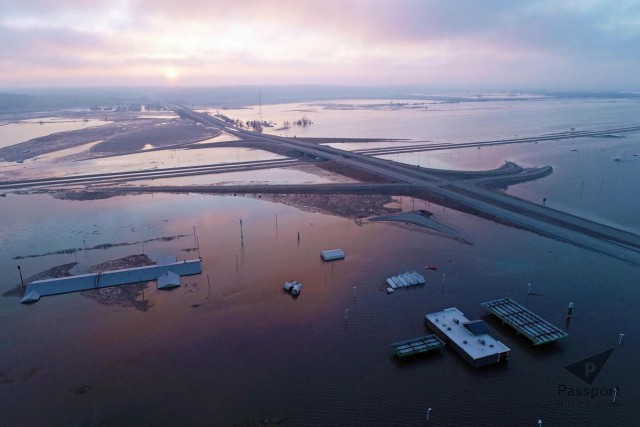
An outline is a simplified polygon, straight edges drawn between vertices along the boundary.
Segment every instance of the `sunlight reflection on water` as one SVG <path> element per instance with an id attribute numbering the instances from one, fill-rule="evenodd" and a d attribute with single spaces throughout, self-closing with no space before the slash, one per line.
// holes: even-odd
<path id="1" fill-rule="evenodd" d="M 17 265 L 28 275 L 59 264 L 79 261 L 79 273 L 98 263 L 136 253 L 173 254 L 183 259 L 202 255 L 204 274 L 183 279 L 183 286 L 171 292 L 158 292 L 153 283 L 144 291 L 151 308 L 146 313 L 130 307 L 106 306 L 77 294 L 49 297 L 32 306 L 20 306 L 18 297 L 0 297 L 0 382 L 0 412 L 8 425 L 81 424 L 96 416 L 111 425 L 186 424 L 232 425 L 279 416 L 298 426 L 355 425 L 424 425 L 424 408 L 432 407 L 440 425 L 494 425 L 497 419 L 524 426 L 541 417 L 552 425 L 637 425 L 640 411 L 638 400 L 637 346 L 615 347 L 621 331 L 630 344 L 640 339 L 637 323 L 637 268 L 585 250 L 408 197 L 396 198 L 399 209 L 428 209 L 438 221 L 457 230 L 471 245 L 401 224 L 369 223 L 246 197 L 181 194 L 147 194 L 90 201 L 57 200 L 42 194 L 24 195 L 10 194 L 0 199 L 0 278 L 0 292 L 18 284 Z M 528 167 L 552 164 L 555 173 L 539 181 L 512 186 L 509 193 L 535 201 L 548 196 L 550 206 L 577 211 L 637 229 L 639 162 L 614 162 L 612 158 L 637 146 L 637 135 L 618 140 L 589 139 L 396 156 L 397 160 L 447 168 L 492 168 L 509 159 Z M 624 123 L 638 111 L 633 103 L 570 103 L 528 103 L 501 109 L 492 124 L 483 110 L 442 111 L 443 123 L 429 127 L 429 121 L 402 129 L 413 138 L 452 139 L 517 132 L 537 134 L 567 127 Z M 493 334 L 512 349 L 508 365 L 475 371 L 450 349 L 402 363 L 391 358 L 389 343 L 425 334 L 423 314 L 455 306 L 472 319 L 485 318 Z M 568 339 L 551 347 L 536 348 L 481 311 L 480 301 L 509 296 L 571 333 Z M 613 347 L 617 348 L 594 384 L 603 387 L 619 384 L 625 392 L 618 407 L 559 407 L 558 384 L 580 387 L 584 385 L 563 367 Z M 199 161 L 229 162 L 281 157 L 255 150 L 227 148 L 208 151 L 150 152 L 65 165 L 74 173 L 102 168 L 113 170 L 162 164 L 195 164 Z M 353 126 L 346 134 L 364 136 L 363 129 L 395 132 L 399 125 L 387 127 L 375 118 L 384 112 L 355 110 L 355 114 L 340 112 L 317 113 L 307 133 L 318 136 Z M 426 286 L 385 295 L 384 278 L 411 269 L 423 271 L 425 265 L 438 265 L 438 272 L 428 271 Z M 246 180 L 305 179 L 305 173 L 288 169 L 248 173 Z M 303 281 L 302 295 L 295 300 L 281 291 L 283 280 Z M 323 264 L 320 250 L 344 248 L 346 260 Z M 17 260 L 13 258 L 72 248 L 81 251 Z M 90 247 L 106 243 L 130 243 L 101 250 L 82 250 L 85 243 Z M 325 127 L 322 114 L 347 117 Z M 572 322 L 565 319 L 568 302 L 577 304 Z M 186 236 L 168 241 L 138 242 L 176 234 Z M 569 403 L 604 403 L 590 400 L 569 399 Z M 354 117 L 375 119 L 362 125 Z M 534 294 L 527 295 L 527 284 L 532 283 Z"/>

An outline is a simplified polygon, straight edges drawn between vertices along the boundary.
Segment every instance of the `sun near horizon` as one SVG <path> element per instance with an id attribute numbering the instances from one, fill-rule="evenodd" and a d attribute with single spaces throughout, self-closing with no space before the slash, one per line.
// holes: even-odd
<path id="1" fill-rule="evenodd" d="M 179 74 L 177 70 L 172 68 L 169 68 L 164 70 L 164 76 L 170 81 L 175 81 L 179 78 Z"/>

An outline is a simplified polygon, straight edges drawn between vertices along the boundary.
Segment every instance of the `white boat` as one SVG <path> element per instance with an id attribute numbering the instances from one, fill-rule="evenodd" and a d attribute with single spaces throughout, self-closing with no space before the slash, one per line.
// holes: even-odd
<path id="1" fill-rule="evenodd" d="M 392 279 L 393 278 L 387 278 L 386 281 L 389 286 L 393 289 L 396 289 L 397 287 L 397 286 Z"/>

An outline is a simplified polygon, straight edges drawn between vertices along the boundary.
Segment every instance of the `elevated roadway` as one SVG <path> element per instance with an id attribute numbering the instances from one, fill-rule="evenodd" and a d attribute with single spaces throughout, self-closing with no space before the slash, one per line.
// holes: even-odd
<path id="1" fill-rule="evenodd" d="M 640 236 L 630 232 L 566 213 L 510 196 L 494 188 L 543 177 L 553 172 L 551 167 L 524 169 L 512 163 L 491 171 L 450 171 L 429 169 L 399 163 L 356 152 L 350 152 L 295 138 L 286 138 L 239 129 L 217 118 L 181 107 L 174 107 L 175 111 L 181 116 L 209 126 L 215 126 L 241 139 L 264 143 L 265 148 L 276 145 L 289 151 L 301 153 L 301 157 L 259 161 L 191 166 L 148 170 L 0 182 L 0 190 L 49 187 L 60 188 L 88 185 L 110 186 L 132 181 L 185 177 L 206 174 L 235 172 L 277 167 L 290 167 L 309 161 L 329 160 L 350 169 L 362 171 L 380 178 L 381 183 L 295 185 L 156 186 L 109 188 L 114 191 L 153 191 L 227 193 L 327 193 L 360 194 L 374 193 L 410 195 L 514 226 L 594 251 L 640 266 Z M 627 131 L 639 130 L 628 126 Z"/>
<path id="2" fill-rule="evenodd" d="M 175 178 L 211 174 L 238 172 L 271 168 L 296 166 L 302 163 L 299 159 L 279 159 L 230 163 L 207 164 L 203 165 L 133 171 L 80 175 L 74 176 L 6 181 L 0 181 L 0 190 L 52 187 L 58 186 L 105 184 L 114 184 L 123 182 L 158 179 L 163 178 Z"/>
<path id="3" fill-rule="evenodd" d="M 217 118 L 177 106 L 175 111 L 182 116 L 210 126 L 216 126 L 240 138 L 249 138 L 273 144 L 279 144 L 317 158 L 331 160 L 337 163 L 378 176 L 390 182 L 407 184 L 426 199 L 452 205 L 461 209 L 525 229 L 581 247 L 590 249 L 635 265 L 640 266 L 640 236 L 633 233 L 555 210 L 520 199 L 512 197 L 505 193 L 485 188 L 492 182 L 512 183 L 524 177 L 510 176 L 500 173 L 490 176 L 467 180 L 453 180 L 418 167 L 402 164 L 357 153 L 345 151 L 301 140 L 257 133 L 237 128 Z M 552 170 L 548 167 L 526 171 L 524 178 L 534 179 L 550 174 Z M 598 132 L 583 132 L 582 136 L 597 136 Z M 625 131 L 640 131 L 640 127 L 627 127 Z M 263 188 L 264 192 L 269 192 L 268 188 Z M 563 135 L 556 135 L 555 140 Z"/>
<path id="4" fill-rule="evenodd" d="M 356 150 L 354 152 L 361 154 L 376 156 L 417 152 L 449 150 L 453 149 L 481 147 L 490 146 L 540 142 L 579 138 L 591 137 L 596 138 L 601 137 L 617 138 L 621 134 L 632 132 L 640 131 L 640 126 L 627 126 L 615 128 L 598 130 L 570 131 L 525 137 L 462 143 L 446 143 L 424 144 L 417 144 Z"/>

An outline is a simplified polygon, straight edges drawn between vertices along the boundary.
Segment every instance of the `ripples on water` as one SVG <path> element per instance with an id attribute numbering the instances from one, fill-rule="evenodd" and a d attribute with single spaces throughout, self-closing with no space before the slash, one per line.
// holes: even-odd
<path id="1" fill-rule="evenodd" d="M 195 226 L 204 262 L 204 275 L 183 278 L 184 288 L 159 293 L 152 284 L 144 294 L 153 306 L 147 312 L 101 305 L 78 294 L 48 297 L 32 306 L 19 305 L 17 298 L 1 298 L 3 369 L 11 383 L 2 384 L 0 406 L 9 425 L 36 425 L 46 417 L 62 423 L 91 420 L 95 411 L 105 424 L 126 425 L 182 423 L 225 425 L 271 417 L 287 418 L 290 425 L 419 425 L 425 422 L 426 408 L 432 407 L 431 422 L 437 425 L 524 425 L 541 417 L 551 423 L 570 425 L 594 419 L 615 419 L 620 426 L 637 416 L 632 366 L 637 354 L 632 343 L 639 338 L 630 325 L 637 321 L 634 268 L 576 248 L 418 201 L 415 207 L 433 210 L 437 219 L 458 229 L 474 245 L 465 245 L 446 238 L 382 223 L 369 223 L 361 227 L 347 219 L 301 212 L 291 207 L 244 198 L 185 195 L 154 195 L 75 203 L 83 207 L 39 229 L 21 228 L 20 234 L 2 228 L 4 238 L 17 241 L 1 249 L 6 260 L 40 246 L 34 239 L 54 247 L 81 246 L 81 238 L 95 242 L 127 239 L 134 241 L 157 235 L 189 234 Z M 470 318 L 482 317 L 479 302 L 501 296 L 512 297 L 563 328 L 568 301 L 577 303 L 568 340 L 546 349 L 534 348 L 494 320 L 487 319 L 495 335 L 513 349 L 508 365 L 474 370 L 449 349 L 402 363 L 392 359 L 389 343 L 424 334 L 423 314 L 455 305 Z M 557 384 L 582 385 L 563 366 L 612 347 L 623 329 L 629 346 L 616 350 L 598 378 L 597 385 L 619 384 L 630 395 L 616 408 L 578 409 L 558 407 Z M 439 266 L 438 272 L 426 271 L 428 285 L 387 295 L 382 291 L 385 277 L 409 269 L 421 269 L 426 264 Z M 184 259 L 195 255 L 181 250 L 194 246 L 194 239 L 187 237 L 170 242 L 148 244 L 146 253 L 173 253 Z M 137 251 L 130 247 L 78 253 L 81 268 Z M 18 204 L 35 206 L 46 201 L 53 216 L 66 210 L 69 202 L 51 200 L 44 196 L 22 196 Z M 24 261 L 23 270 L 29 272 L 70 260 L 70 255 Z M 342 247 L 348 258 L 330 265 L 321 262 L 319 250 Z M 295 300 L 282 292 L 281 283 L 292 278 L 304 283 L 302 295 Z M 13 261 L 2 266 L 3 290 L 16 282 Z M 47 219 L 41 211 L 27 215 L 28 224 Z M 244 221 L 244 245 L 240 244 L 239 217 Z M 531 281 L 536 297 L 526 295 L 527 283 Z M 83 395 L 72 391 L 86 385 L 92 388 Z M 23 381 L 19 378 L 35 367 L 33 377 Z"/>
<path id="2" fill-rule="evenodd" d="M 197 233 L 204 274 L 183 278 L 183 287 L 160 293 L 152 283 L 144 293 L 152 308 L 148 312 L 101 304 L 77 294 L 48 297 L 31 306 L 19 305 L 19 298 L 0 297 L 0 417 L 5 425 L 81 425 L 96 420 L 105 425 L 229 425 L 275 417 L 295 426 L 359 425 L 425 425 L 427 408 L 431 408 L 430 425 L 536 425 L 539 418 L 546 425 L 638 425 L 640 382 L 635 364 L 638 359 L 637 268 L 578 248 L 417 200 L 414 208 L 434 211 L 434 219 L 458 230 L 472 246 L 398 224 L 366 223 L 362 226 L 349 219 L 300 211 L 292 207 L 249 198 L 200 195 L 139 195 L 84 202 L 55 200 L 46 195 L 10 195 L 1 199 L 0 292 L 18 284 L 15 256 L 106 243 L 142 241 L 163 236 Z M 508 364 L 475 371 L 449 348 L 401 363 L 392 358 L 389 343 L 425 334 L 424 314 L 455 305 L 469 318 L 486 318 L 493 335 L 512 349 Z M 601 167 L 609 152 L 602 141 L 584 141 L 584 151 L 572 152 L 552 143 L 513 147 L 511 153 L 527 165 L 553 164 L 557 172 L 549 178 L 509 190 L 524 197 L 536 198 L 553 187 L 537 187 L 558 177 L 556 184 L 573 182 L 557 194 L 573 194 L 580 171 Z M 570 333 L 569 339 L 550 347 L 536 348 L 497 321 L 483 316 L 479 302 L 504 296 L 513 298 Z M 593 386 L 621 388 L 617 406 L 608 407 L 609 397 L 584 398 L 559 395 L 558 386 L 583 387 L 587 386 L 563 367 L 610 348 L 615 349 Z M 177 255 L 181 260 L 197 256 L 193 236 L 171 241 L 77 253 L 81 273 L 94 264 L 139 252 Z M 384 278 L 411 269 L 424 271 L 428 282 L 424 287 L 384 294 Z M 19 260 L 25 276 L 74 259 L 74 254 Z M 320 261 L 320 250 L 343 248 L 348 258 L 328 265 Z M 303 281 L 303 293 L 295 300 L 281 291 L 283 280 Z M 566 197 L 567 205 L 577 206 L 598 183 L 586 181 L 582 199 Z M 629 170 L 617 177 L 608 168 L 604 183 L 636 172 Z M 570 324 L 564 319 L 569 301 L 576 304 Z M 623 223 L 606 209 L 592 209 L 597 214 Z M 409 197 L 397 204 L 407 211 L 414 203 Z M 240 240 L 239 218 L 243 218 L 244 244 Z M 617 347 L 619 333 L 625 333 L 625 346 Z M 438 265 L 438 272 L 422 270 L 425 265 Z M 527 296 L 527 283 L 531 283 L 533 295 Z"/>

